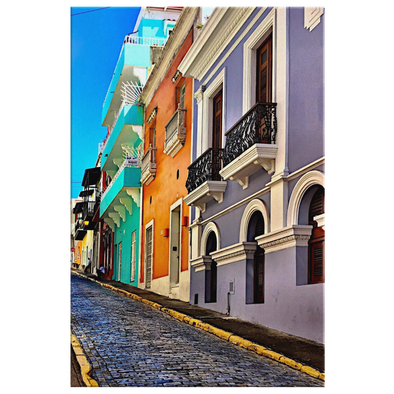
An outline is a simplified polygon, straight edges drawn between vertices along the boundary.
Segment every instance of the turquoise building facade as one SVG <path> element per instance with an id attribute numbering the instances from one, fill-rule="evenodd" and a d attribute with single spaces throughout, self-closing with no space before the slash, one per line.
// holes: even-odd
<path id="1" fill-rule="evenodd" d="M 115 69 L 102 107 L 102 125 L 107 127 L 107 137 L 101 149 L 101 169 L 103 176 L 103 187 L 100 206 L 100 217 L 111 227 L 113 234 L 113 255 L 108 272 L 112 273 L 112 279 L 138 287 L 139 269 L 141 209 L 141 171 L 140 167 L 143 137 L 143 127 L 144 107 L 136 105 L 140 93 L 148 78 L 153 56 L 159 54 L 176 22 L 182 10 L 173 9 L 169 10 L 146 7 L 141 9 L 132 33 L 125 37 Z"/>

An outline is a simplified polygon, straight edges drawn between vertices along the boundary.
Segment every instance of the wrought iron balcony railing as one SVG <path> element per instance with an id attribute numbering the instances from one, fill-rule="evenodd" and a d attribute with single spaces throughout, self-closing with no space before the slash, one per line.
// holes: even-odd
<path id="1" fill-rule="evenodd" d="M 219 148 L 209 148 L 191 164 L 188 168 L 188 177 L 186 183 L 186 187 L 189 193 L 190 193 L 206 181 L 210 180 L 219 181 L 222 179 L 219 173 L 221 166 L 223 154 L 223 149 Z"/>
<path id="2" fill-rule="evenodd" d="M 95 211 L 94 210 L 96 201 L 85 201 L 83 202 L 82 211 L 82 218 L 86 219 L 85 218 L 93 216 Z"/>
<path id="3" fill-rule="evenodd" d="M 276 109 L 276 103 L 262 103 L 258 102 L 229 130 L 225 133 L 226 139 L 226 143 L 223 154 L 223 166 L 226 166 L 252 146 L 257 143 L 274 144 L 277 130 Z"/>

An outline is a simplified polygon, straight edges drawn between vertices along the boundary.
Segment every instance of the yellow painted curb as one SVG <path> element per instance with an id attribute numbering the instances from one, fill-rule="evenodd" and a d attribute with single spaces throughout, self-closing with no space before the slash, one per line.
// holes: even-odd
<path id="1" fill-rule="evenodd" d="M 82 378 L 87 387 L 99 387 L 98 383 L 90 376 L 92 371 L 92 367 L 88 361 L 78 340 L 75 335 L 71 334 L 71 343 L 76 356 L 77 361 L 80 366 Z"/>
<path id="2" fill-rule="evenodd" d="M 199 328 L 204 330 L 205 331 L 209 331 L 209 327 L 210 325 L 201 321 L 198 322 L 194 325 Z"/>
<path id="3" fill-rule="evenodd" d="M 315 369 L 301 364 L 278 353 L 270 350 L 261 345 L 259 345 L 243 338 L 232 334 L 232 333 L 217 328 L 192 317 L 168 308 L 163 307 L 159 304 L 145 299 L 133 293 L 129 293 L 125 290 L 121 290 L 122 292 L 127 293 L 127 296 L 156 308 L 183 322 L 196 327 L 213 334 L 236 345 L 255 352 L 256 353 L 287 365 L 292 368 L 300 371 L 318 379 L 325 381 L 325 373 L 322 373 Z M 117 292 L 118 288 L 96 281 L 100 284 Z M 95 281 L 94 279 L 85 276 L 76 272 L 75 273 L 80 276 Z"/>
<path id="4" fill-rule="evenodd" d="M 196 325 L 202 321 L 191 317 L 190 317 L 187 322 L 189 325 L 194 326 L 198 326 Z M 185 320 L 184 320 L 185 322 L 187 321 Z"/>
<path id="5" fill-rule="evenodd" d="M 306 373 L 311 376 L 316 378 L 320 378 L 321 373 L 318 371 L 308 366 L 302 366 L 300 370 L 302 372 Z"/>
<path id="6" fill-rule="evenodd" d="M 260 355 L 262 355 L 262 352 L 265 350 L 267 350 L 264 346 L 253 343 L 252 344 L 249 349 L 255 352 Z"/>
<path id="7" fill-rule="evenodd" d="M 275 361 L 280 361 L 280 358 L 284 356 L 280 354 L 270 350 L 266 349 L 261 351 L 261 355 L 263 355 L 272 359 L 277 360 Z"/>
<path id="8" fill-rule="evenodd" d="M 187 315 L 184 314 L 168 308 L 162 308 L 161 310 L 173 317 L 177 319 L 178 320 L 183 322 Z"/>
<path id="9" fill-rule="evenodd" d="M 282 356 L 279 361 L 289 366 L 294 369 L 298 370 L 302 370 L 300 369 L 304 366 L 302 364 L 295 362 L 295 361 L 284 356 Z"/>
<path id="10" fill-rule="evenodd" d="M 161 305 L 155 302 L 149 300 L 143 299 L 140 297 L 139 296 L 139 301 L 141 301 L 141 302 L 153 307 L 157 309 L 161 309 L 162 307 Z"/>
<path id="11" fill-rule="evenodd" d="M 209 332 L 223 339 L 228 340 L 233 334 L 224 330 L 216 328 L 216 327 L 210 325 L 209 328 Z"/>
<path id="12" fill-rule="evenodd" d="M 234 335 L 233 335 L 229 337 L 229 342 L 231 342 L 235 344 L 244 348 L 252 348 L 252 342 L 244 339 L 244 338 Z"/>

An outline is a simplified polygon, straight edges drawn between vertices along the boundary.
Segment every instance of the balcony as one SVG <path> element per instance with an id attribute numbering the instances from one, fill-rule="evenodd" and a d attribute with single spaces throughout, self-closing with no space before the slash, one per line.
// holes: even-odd
<path id="1" fill-rule="evenodd" d="M 138 37 L 130 35 L 125 37 L 112 79 L 103 104 L 102 115 L 102 120 L 103 126 L 112 126 L 114 117 L 120 107 L 122 99 L 122 89 L 125 83 L 131 82 L 138 85 L 144 85 L 147 78 L 147 71 L 150 66 L 151 47 L 156 46 L 160 47 L 165 45 L 166 38 L 144 37 Z"/>
<path id="2" fill-rule="evenodd" d="M 223 194 L 227 186 L 227 182 L 223 181 L 220 175 L 223 153 L 223 149 L 215 148 L 209 148 L 188 167 L 188 177 L 186 183 L 186 187 L 188 191 L 188 195 L 184 199 L 187 205 L 196 206 L 204 213 L 207 203 L 213 199 L 220 203 L 223 201 Z"/>
<path id="3" fill-rule="evenodd" d="M 137 146 L 141 143 L 143 118 L 143 108 L 135 105 L 125 105 L 120 108 L 116 117 L 111 133 L 108 137 L 104 146 L 101 161 L 101 170 L 107 172 L 110 176 L 114 176 L 122 162 L 124 158 L 124 153 L 122 148 L 122 144 L 133 145 Z"/>
<path id="4" fill-rule="evenodd" d="M 174 157 L 184 144 L 186 137 L 186 127 L 185 123 L 186 117 L 186 109 L 178 108 L 173 115 L 165 127 L 165 136 L 164 153 L 172 157 Z"/>
<path id="5" fill-rule="evenodd" d="M 141 170 L 141 183 L 147 185 L 149 185 L 155 177 L 156 173 L 156 148 L 153 148 L 150 146 L 145 154 L 142 159 Z"/>
<path id="6" fill-rule="evenodd" d="M 84 225 L 82 219 L 80 219 L 76 222 L 75 227 L 75 234 L 74 239 L 78 241 L 83 240 L 87 232 L 88 231 L 84 229 Z"/>
<path id="7" fill-rule="evenodd" d="M 253 174 L 263 167 L 269 174 L 273 174 L 275 170 L 275 163 L 278 147 L 275 142 L 277 126 L 276 113 L 276 103 L 262 103 L 258 102 L 226 133 L 226 143 L 223 154 L 223 168 L 219 174 L 226 180 L 236 180 L 245 190 L 248 186 L 249 182 L 249 176 Z"/>
<path id="8" fill-rule="evenodd" d="M 74 230 L 75 232 L 75 240 L 83 240 L 88 230 L 93 230 L 96 224 L 92 220 L 94 215 L 94 211 L 96 202 L 94 201 L 85 201 L 77 203 L 74 209 L 73 213 L 80 213 L 78 220 L 76 222 Z"/>
<path id="9" fill-rule="evenodd" d="M 117 210 L 120 217 L 124 218 L 125 210 L 123 209 L 127 209 L 131 215 L 132 213 L 132 204 L 131 197 L 139 207 L 140 203 L 139 198 L 139 191 L 141 184 L 140 182 L 141 172 L 140 168 L 135 166 L 129 166 L 125 160 L 116 173 L 111 182 L 101 196 L 100 209 L 100 216 L 102 219 L 104 214 L 109 212 L 113 209 Z M 123 208 L 117 209 L 117 205 L 123 205 Z"/>

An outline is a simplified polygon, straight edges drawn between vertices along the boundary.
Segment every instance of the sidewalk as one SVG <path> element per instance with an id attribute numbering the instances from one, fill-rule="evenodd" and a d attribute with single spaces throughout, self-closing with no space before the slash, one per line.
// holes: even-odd
<path id="1" fill-rule="evenodd" d="M 292 360 L 305 366 L 310 367 L 324 374 L 324 345 L 259 325 L 255 324 L 232 317 L 191 304 L 164 296 L 139 288 L 112 280 L 100 279 L 92 275 L 87 275 L 75 269 L 70 271 L 86 278 L 91 278 L 104 285 L 113 287 L 135 295 L 141 297 L 142 301 L 147 300 L 153 303 L 159 304 L 161 310 L 167 312 L 165 309 L 171 310 L 177 313 L 189 316 L 197 321 L 201 321 L 198 326 L 210 325 L 228 333 L 232 333 L 233 338 L 240 337 L 238 341 L 240 346 L 247 347 L 242 345 L 242 339 L 264 347 L 272 351 L 272 358 L 276 359 L 281 355 L 289 359 L 289 363 L 281 360 L 290 366 Z M 231 342 L 237 343 L 234 338 Z M 310 374 L 314 374 L 312 370 Z"/>

